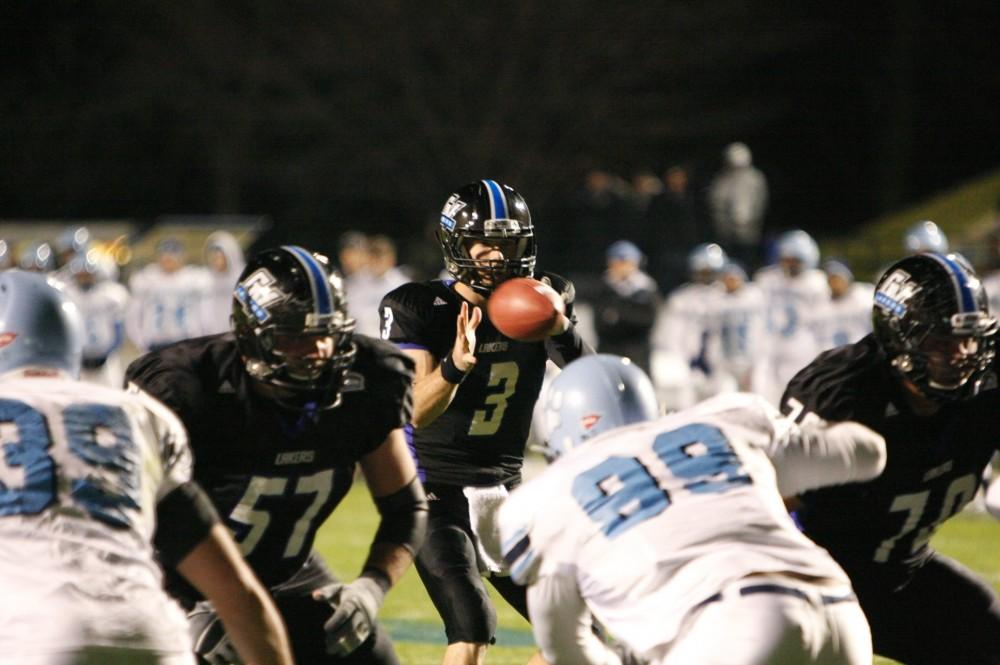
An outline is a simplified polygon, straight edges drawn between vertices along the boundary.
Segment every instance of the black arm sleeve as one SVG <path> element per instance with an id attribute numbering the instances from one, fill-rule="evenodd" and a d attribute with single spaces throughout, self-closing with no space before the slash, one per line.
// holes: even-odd
<path id="1" fill-rule="evenodd" d="M 593 349 L 582 339 L 576 331 L 575 326 L 571 324 L 566 332 L 547 338 L 545 342 L 548 357 L 561 368 L 570 362 L 582 356 L 594 353 Z"/>
<path id="2" fill-rule="evenodd" d="M 413 554 L 417 552 L 423 543 L 426 534 L 428 514 L 428 505 L 422 484 L 416 476 L 411 482 L 392 494 L 373 499 L 381 517 L 380 524 L 373 541 L 377 543 L 389 543 L 401 545 Z"/>
<path id="3" fill-rule="evenodd" d="M 196 482 L 192 481 L 180 485 L 164 497 L 157 505 L 157 526 L 153 541 L 163 563 L 168 566 L 173 567 L 185 558 L 206 536 L 214 524 L 219 521 L 218 515 L 208 496 Z"/>

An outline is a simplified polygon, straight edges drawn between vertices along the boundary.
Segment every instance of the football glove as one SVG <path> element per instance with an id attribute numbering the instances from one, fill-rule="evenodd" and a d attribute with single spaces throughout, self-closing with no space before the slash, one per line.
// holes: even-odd
<path id="1" fill-rule="evenodd" d="M 377 614 L 385 595 L 383 588 L 372 578 L 363 575 L 349 584 L 333 583 L 313 592 L 314 599 L 328 601 L 334 609 L 334 613 L 324 624 L 326 639 L 326 649 L 329 654 L 342 657 L 351 653 L 367 640 L 374 630 Z"/>
<path id="2" fill-rule="evenodd" d="M 196 604 L 196 608 L 188 615 L 189 629 L 198 663 L 205 665 L 241 665 L 243 661 L 241 660 L 228 636 L 220 619 L 206 602 Z"/>
<path id="3" fill-rule="evenodd" d="M 574 311 L 574 304 L 576 296 L 576 292 L 575 287 L 572 281 L 557 274 L 549 272 L 543 272 L 538 279 L 543 283 L 549 286 L 559 293 L 564 302 L 565 308 L 565 314 L 575 326 L 577 322 Z"/>

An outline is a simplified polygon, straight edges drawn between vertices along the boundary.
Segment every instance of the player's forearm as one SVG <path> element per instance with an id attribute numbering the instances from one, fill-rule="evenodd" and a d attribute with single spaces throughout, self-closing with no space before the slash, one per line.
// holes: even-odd
<path id="1" fill-rule="evenodd" d="M 413 390 L 414 402 L 413 423 L 415 427 L 424 427 L 430 424 L 447 409 L 455 395 L 459 384 L 450 382 L 442 374 L 441 365 L 438 366 L 414 382 Z"/>
<path id="2" fill-rule="evenodd" d="M 363 567 L 362 573 L 374 571 L 383 575 L 389 586 L 394 586 L 412 564 L 414 556 L 408 548 L 400 544 L 381 542 L 376 542 L 372 545 Z"/>
<path id="3" fill-rule="evenodd" d="M 830 425 L 824 423 L 803 425 L 789 437 L 787 444 L 780 447 L 770 455 L 776 471 L 778 487 L 783 497 L 794 496 L 804 491 L 820 487 L 869 480 L 881 474 L 886 462 L 885 440 L 878 433 L 858 423 L 844 422 Z"/>
<path id="4" fill-rule="evenodd" d="M 398 490 L 388 495 L 374 498 L 381 520 L 364 567 L 365 570 L 377 570 L 386 577 L 389 585 L 394 584 L 412 563 L 413 558 L 424 542 L 427 528 L 428 503 L 420 480 L 414 476 L 411 481 Z"/>
<path id="5" fill-rule="evenodd" d="M 247 665 L 290 665 L 294 662 L 282 620 L 269 595 L 242 558 L 237 547 L 221 524 L 216 524 L 209 533 L 177 566 L 177 571 L 211 602 L 226 628 L 226 632 Z"/>
<path id="6" fill-rule="evenodd" d="M 570 323 L 565 331 L 547 338 L 545 342 L 548 357 L 561 368 L 570 362 L 582 356 L 594 353 L 594 349 L 581 338 L 577 332 L 574 325 Z"/>
<path id="7" fill-rule="evenodd" d="M 226 628 L 227 633 L 246 665 L 292 665 L 293 659 L 280 615 L 264 589 L 258 586 L 245 589 L 243 593 L 227 596 L 221 607 L 219 602 L 213 601 L 216 610 Z"/>

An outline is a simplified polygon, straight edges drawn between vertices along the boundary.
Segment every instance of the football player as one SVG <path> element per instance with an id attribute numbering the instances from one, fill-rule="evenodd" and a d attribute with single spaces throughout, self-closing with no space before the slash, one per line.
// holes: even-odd
<path id="1" fill-rule="evenodd" d="M 93 254 L 82 253 L 75 255 L 64 269 L 68 278 L 64 288 L 76 304 L 83 318 L 85 330 L 81 378 L 86 381 L 112 387 L 119 387 L 123 384 L 124 364 L 122 357 L 122 349 L 124 342 L 124 323 L 129 294 L 125 286 L 109 279 Z"/>
<path id="2" fill-rule="evenodd" d="M 706 303 L 709 332 L 706 345 L 707 364 L 712 370 L 710 388 L 710 395 L 735 390 L 746 391 L 750 390 L 753 369 L 758 361 L 765 334 L 765 311 L 763 294 L 755 284 L 748 282 L 748 277 L 742 267 L 734 262 L 727 262 L 722 269 L 720 279 L 723 289 Z"/>
<path id="3" fill-rule="evenodd" d="M 871 306 L 874 286 L 869 283 L 856 281 L 852 272 L 847 264 L 839 260 L 831 259 L 824 262 L 823 266 L 830 292 L 830 298 L 815 317 L 814 331 L 817 337 L 818 350 L 825 350 L 857 341 L 871 332 Z"/>
<path id="4" fill-rule="evenodd" d="M 705 356 L 709 325 L 709 305 L 723 290 L 718 280 L 728 258 L 724 250 L 716 243 L 703 243 L 693 248 L 688 256 L 688 270 L 690 281 L 673 290 L 661 308 L 652 334 L 654 346 L 661 352 L 671 353 L 684 359 L 694 371 L 700 374 L 700 385 L 705 384 L 710 371 Z"/>
<path id="5" fill-rule="evenodd" d="M 594 619 L 645 663 L 655 665 L 796 663 L 860 665 L 872 663 L 870 632 L 846 576 L 827 553 L 800 534 L 783 506 L 782 497 L 810 487 L 869 479 L 878 474 L 885 462 L 884 440 L 857 423 L 795 425 L 759 396 L 731 392 L 658 420 L 653 385 L 639 369 L 623 358 L 600 354 L 572 362 L 552 383 L 544 399 L 551 466 L 513 492 L 500 511 L 501 544 L 515 581 L 529 586 L 528 606 L 536 640 L 549 663 L 617 665 L 619 658 L 592 633 Z"/>
<path id="6" fill-rule="evenodd" d="M 448 198 L 441 213 L 438 234 L 450 279 L 406 284 L 387 294 L 380 305 L 383 337 L 399 345 L 416 363 L 413 428 L 408 433 L 428 495 L 430 511 L 427 541 L 416 560 L 416 568 L 444 623 L 448 642 L 444 662 L 450 664 L 480 663 L 495 634 L 496 614 L 480 574 L 491 574 L 490 582 L 516 610 L 526 617 L 524 590 L 505 577 L 502 565 L 490 557 L 481 542 L 495 537 L 494 512 L 509 490 L 520 482 L 523 456 L 534 404 L 542 384 L 547 357 L 561 366 L 589 350 L 567 316 L 561 315 L 544 342 L 518 342 L 500 334 L 483 311 L 488 295 L 507 278 L 535 276 L 536 244 L 530 212 L 523 198 L 513 189 L 490 179 L 462 187 Z M 547 280 L 572 305 L 573 285 L 553 275 L 538 275 Z"/>
<path id="7" fill-rule="evenodd" d="M 755 366 L 754 389 L 778 406 L 782 391 L 790 378 L 815 357 L 819 350 L 814 330 L 816 318 L 830 298 L 826 277 L 818 268 L 820 253 L 815 240 L 803 230 L 791 230 L 782 234 L 777 241 L 778 264 L 759 270 L 753 280 L 764 293 L 767 322 L 767 331 L 761 361 Z"/>
<path id="8" fill-rule="evenodd" d="M 268 593 L 250 571 L 201 489 L 191 481 L 191 455 L 183 427 L 168 409 L 146 394 L 83 384 L 73 379 L 79 374 L 83 332 L 81 319 L 71 300 L 42 276 L 13 269 L 0 274 L 0 436 L 5 453 L 0 462 L 0 661 L 25 665 L 88 662 L 162 663 L 169 665 L 195 665 L 184 615 L 162 588 L 161 563 L 171 567 L 213 601 L 245 662 L 291 665 L 292 661 L 284 628 Z"/>
<path id="9" fill-rule="evenodd" d="M 885 435 L 889 460 L 883 475 L 869 482 L 803 494 L 796 516 L 807 535 L 830 552 L 850 576 L 872 628 L 875 652 L 909 665 L 940 663 L 1000 664 L 1000 600 L 990 586 L 956 562 L 935 552 L 929 542 L 940 524 L 958 512 L 976 495 L 985 468 L 1000 443 L 996 433 L 1000 396 L 988 367 L 994 357 L 997 320 L 989 313 L 983 289 L 973 269 L 959 255 L 926 253 L 901 259 L 888 269 L 876 286 L 873 311 L 874 333 L 856 343 L 823 353 L 789 382 L 782 409 L 804 422 L 814 417 L 857 420 Z"/>
<path id="10" fill-rule="evenodd" d="M 180 340 L 202 336 L 206 332 L 203 305 L 210 294 L 209 275 L 203 267 L 186 264 L 184 246 L 178 241 L 168 237 L 159 243 L 156 250 L 156 260 L 133 274 L 129 281 L 130 298 L 126 319 L 126 331 L 133 344 L 142 352 L 158 349 Z"/>
<path id="11" fill-rule="evenodd" d="M 43 273 L 50 273 L 55 271 L 57 267 L 55 254 L 50 244 L 44 241 L 30 241 L 21 251 L 19 257 L 19 266 L 22 270 Z"/>
<path id="12" fill-rule="evenodd" d="M 949 251 L 949 243 L 946 235 L 935 222 L 928 220 L 923 220 L 915 223 L 909 227 L 904 235 L 903 242 L 904 250 L 909 254 L 913 254 L 925 252 L 934 252 L 944 254 Z"/>
<path id="13" fill-rule="evenodd" d="M 244 556 L 271 592 L 287 624 L 296 660 L 303 663 L 397 663 L 385 630 L 376 625 L 376 615 L 385 595 L 410 564 L 426 529 L 426 500 L 401 429 L 411 416 L 413 363 L 390 344 L 353 334 L 340 276 L 331 269 L 326 258 L 294 245 L 263 251 L 250 260 L 236 286 L 232 307 L 233 332 L 185 341 L 137 359 L 127 370 L 127 378 L 162 400 L 176 412 L 188 428 L 196 461 L 194 473 L 233 532 Z M 358 463 L 382 518 L 360 577 L 345 585 L 335 580 L 313 548 L 316 531 L 347 493 Z M 228 646 L 211 610 L 192 589 L 176 582 L 170 588 L 188 609 L 199 655 L 209 663 L 224 662 Z"/>

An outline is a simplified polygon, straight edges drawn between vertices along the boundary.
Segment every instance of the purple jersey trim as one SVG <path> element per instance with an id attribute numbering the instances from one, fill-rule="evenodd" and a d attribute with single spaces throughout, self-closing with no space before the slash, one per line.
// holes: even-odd
<path id="1" fill-rule="evenodd" d="M 397 348 L 402 350 L 411 349 L 415 349 L 429 351 L 431 350 L 428 347 L 420 344 L 412 343 L 396 343 Z"/>
<path id="2" fill-rule="evenodd" d="M 403 427 L 403 430 L 409 452 L 417 467 L 418 478 L 419 478 L 421 482 L 426 482 L 426 470 L 420 466 L 418 456 L 413 441 L 413 425 L 409 423 Z"/>

